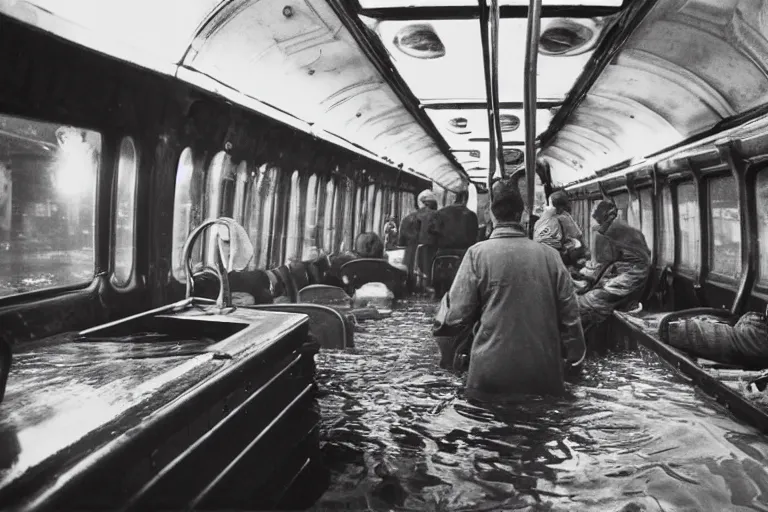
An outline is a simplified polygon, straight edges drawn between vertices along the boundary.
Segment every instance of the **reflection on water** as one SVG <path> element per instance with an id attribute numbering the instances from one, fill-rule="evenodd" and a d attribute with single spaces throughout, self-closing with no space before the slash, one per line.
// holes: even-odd
<path id="1" fill-rule="evenodd" d="M 570 397 L 555 401 L 541 400 L 494 411 L 474 407 L 461 398 L 461 379 L 437 368 L 438 354 L 429 334 L 434 305 L 415 302 L 408 305 L 409 311 L 395 310 L 389 319 L 363 324 L 367 332 L 357 334 L 355 351 L 324 351 L 318 355 L 326 460 L 332 472 L 332 485 L 312 510 L 424 510 L 671 511 L 717 511 L 768 510 L 768 444 L 761 435 L 729 418 L 726 412 L 664 367 L 652 353 L 628 353 L 588 362 L 579 381 L 570 387 Z"/>

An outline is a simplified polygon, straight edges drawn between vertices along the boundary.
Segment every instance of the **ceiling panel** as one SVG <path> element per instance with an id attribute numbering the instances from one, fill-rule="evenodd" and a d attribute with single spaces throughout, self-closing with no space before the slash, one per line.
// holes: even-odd
<path id="1" fill-rule="evenodd" d="M 592 176 L 598 171 L 628 161 L 637 161 L 713 129 L 722 121 L 741 115 L 761 115 L 759 109 L 768 105 L 768 0 L 659 0 L 642 22 L 638 24 L 619 52 L 607 65 L 578 106 L 571 113 L 562 127 L 543 148 L 542 155 L 552 163 L 553 179 L 561 185 Z"/>
<path id="2" fill-rule="evenodd" d="M 454 149 L 465 149 L 470 139 L 488 139 L 489 135 L 487 111 L 479 109 L 439 109 L 425 108 L 425 110 L 447 143 Z M 499 116 L 502 121 L 502 133 L 504 142 L 524 142 L 525 137 L 523 109 L 502 109 Z M 536 131 L 537 135 L 543 132 L 549 125 L 552 115 L 549 109 L 538 109 L 536 119 Z"/>
<path id="3" fill-rule="evenodd" d="M 469 0 L 359 0 L 361 7 L 365 9 L 408 7 L 477 7 L 477 1 Z M 622 5 L 622 0 L 542 0 L 542 6 L 573 6 L 596 7 L 618 7 Z M 499 6 L 526 6 L 530 5 L 528 0 L 499 0 Z"/>
<path id="4" fill-rule="evenodd" d="M 478 19 L 391 21 L 366 20 L 380 38 L 398 71 L 419 99 L 457 99 L 485 101 L 486 95 L 480 28 Z M 589 60 L 600 35 L 606 24 L 604 18 L 580 19 L 547 18 L 541 20 L 542 41 L 551 41 L 550 49 L 556 53 L 562 50 L 563 37 L 576 37 L 581 45 L 568 55 L 548 55 L 540 51 L 538 62 L 538 98 L 542 100 L 563 100 Z M 499 37 L 499 89 L 501 102 L 521 102 L 523 98 L 523 86 L 526 28 L 526 18 L 505 18 L 500 20 Z M 574 29 L 566 34 L 563 27 Z M 580 33 L 573 36 L 573 30 Z"/>

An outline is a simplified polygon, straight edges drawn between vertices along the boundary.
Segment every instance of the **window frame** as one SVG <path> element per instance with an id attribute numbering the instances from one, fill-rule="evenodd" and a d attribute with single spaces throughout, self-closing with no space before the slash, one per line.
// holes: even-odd
<path id="1" fill-rule="evenodd" d="M 657 249 L 656 251 L 657 237 L 656 229 L 657 217 L 656 198 L 654 194 L 654 186 L 651 184 L 646 186 L 642 186 L 636 189 L 636 194 L 639 206 L 640 229 L 643 233 L 653 257 L 658 260 Z M 650 204 L 650 219 L 645 219 L 643 212 L 645 211 L 646 201 Z M 646 231 L 650 231 L 652 237 L 649 242 Z M 649 220 L 649 226 L 646 225 L 646 220 Z"/>
<path id="2" fill-rule="evenodd" d="M 768 271 L 765 276 L 761 276 L 761 260 L 763 256 L 768 260 L 768 246 L 765 251 L 761 251 L 761 242 L 768 242 L 768 235 L 765 240 L 761 240 L 759 226 L 760 222 L 758 208 L 759 201 L 758 190 L 758 181 L 761 174 L 766 175 L 766 181 L 768 181 L 768 164 L 763 164 L 749 170 L 747 174 L 747 189 L 752 188 L 752 193 L 747 194 L 747 202 L 752 202 L 752 209 L 747 209 L 748 215 L 754 214 L 754 244 L 755 254 L 752 290 L 752 296 L 762 300 L 768 302 Z"/>
<path id="3" fill-rule="evenodd" d="M 115 157 L 115 171 L 113 180 L 110 222 L 110 231 L 109 282 L 115 290 L 123 293 L 134 289 L 138 284 L 137 261 L 137 245 L 138 211 L 141 157 L 140 147 L 132 135 L 124 135 L 120 140 Z M 134 157 L 133 204 L 131 265 L 129 269 L 128 276 L 123 282 L 118 282 L 115 275 L 117 248 L 117 212 L 120 178 L 120 164 L 123 144 L 128 140 L 133 147 Z"/>
<path id="4" fill-rule="evenodd" d="M 682 260 L 682 231 L 680 207 L 680 186 L 692 185 L 694 193 L 694 198 L 696 202 L 695 212 L 698 217 L 698 228 L 699 236 L 702 236 L 702 223 L 701 212 L 702 208 L 699 202 L 699 184 L 694 176 L 687 175 L 687 176 L 672 183 L 671 189 L 673 209 L 673 216 L 675 239 L 675 260 L 674 267 L 677 272 L 681 274 L 693 278 L 694 282 L 698 282 L 698 278 L 704 270 L 705 263 L 702 248 L 702 242 L 700 238 L 695 245 L 698 255 L 698 268 L 684 263 Z"/>
<path id="5" fill-rule="evenodd" d="M 7 111 L 0 111 L 0 115 L 14 119 L 37 123 L 68 127 L 95 133 L 99 138 L 98 157 L 94 159 L 95 166 L 94 170 L 95 176 L 93 190 L 94 195 L 92 209 L 93 220 L 91 237 L 92 243 L 92 275 L 90 279 L 71 283 L 48 286 L 0 296 L 0 307 L 8 306 L 41 298 L 56 296 L 64 292 L 75 292 L 84 291 L 96 286 L 105 270 L 109 272 L 110 262 L 110 257 L 104 240 L 100 240 L 98 235 L 103 229 L 105 221 L 111 223 L 111 215 L 104 216 L 99 213 L 110 196 L 111 190 L 111 184 L 106 183 L 103 175 L 106 161 L 111 152 L 104 130 L 94 125 L 87 123 L 77 125 L 64 123 L 48 118 L 21 114 L 21 116 Z"/>
<path id="6" fill-rule="evenodd" d="M 721 272 L 714 269 L 714 229 L 712 201 L 712 196 L 710 186 L 714 180 L 723 179 L 731 179 L 735 188 L 736 196 L 736 206 L 740 216 L 739 185 L 739 181 L 727 168 L 723 171 L 710 173 L 703 177 L 702 184 L 705 188 L 705 192 L 707 199 L 705 210 L 707 217 L 707 270 L 706 281 L 715 284 L 720 284 L 732 286 L 739 283 L 742 279 L 744 275 L 744 269 L 741 255 L 744 247 L 745 241 L 742 235 L 741 223 L 739 218 L 739 228 L 738 232 L 739 244 L 739 250 L 738 261 L 739 267 L 737 275 L 733 276 Z"/>

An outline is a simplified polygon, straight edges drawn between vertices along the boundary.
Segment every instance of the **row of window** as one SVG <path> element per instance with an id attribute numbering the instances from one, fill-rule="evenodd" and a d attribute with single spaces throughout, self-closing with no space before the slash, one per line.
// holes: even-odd
<path id="1" fill-rule="evenodd" d="M 180 158 L 175 190 L 172 265 L 174 278 L 183 280 L 182 249 L 189 233 L 205 219 L 223 216 L 232 217 L 245 228 L 254 246 L 254 257 L 251 262 L 252 268 L 272 268 L 291 260 L 305 260 L 315 258 L 321 250 L 329 254 L 344 249 L 352 249 L 356 234 L 368 231 L 381 232 L 388 215 L 403 217 L 415 209 L 415 195 L 372 183 L 359 186 L 346 177 L 323 178 L 315 174 L 307 177 L 295 170 L 287 181 L 285 174 L 277 166 L 263 165 L 256 170 L 243 161 L 236 167 L 225 152 L 221 152 L 212 159 L 206 173 L 202 167 L 202 159 L 196 158 L 191 149 L 186 148 Z M 211 248 L 199 250 L 195 256 L 199 260 L 212 252 Z"/>
<path id="2" fill-rule="evenodd" d="M 180 258 L 183 245 L 189 233 L 205 219 L 220 216 L 232 217 L 245 227 L 255 248 L 252 267 L 271 268 L 292 259 L 310 259 L 321 250 L 329 253 L 352 247 L 356 234 L 365 231 L 381 232 L 387 215 L 403 216 L 415 209 L 415 195 L 374 184 L 358 186 L 346 177 L 326 178 L 297 172 L 287 175 L 276 167 L 265 165 L 257 169 L 244 162 L 235 165 L 225 152 L 217 153 L 205 170 L 202 156 L 194 155 L 191 149 L 185 149 L 180 156 L 176 183 L 173 223 L 173 276 L 183 280 Z M 0 115 L 0 297 L 39 289 L 87 283 L 93 279 L 95 266 L 96 187 L 102 148 L 102 136 L 97 132 L 79 128 Z M 116 288 L 129 288 L 135 283 L 137 188 L 141 152 L 133 138 L 125 137 L 120 141 L 113 199 L 111 281 Z M 210 239 L 195 250 L 198 261 L 212 252 L 206 248 Z"/>
<path id="3" fill-rule="evenodd" d="M 636 228 L 641 229 L 649 246 L 658 250 L 659 265 L 675 265 L 680 269 L 697 272 L 701 269 L 700 216 L 697 187 L 693 181 L 679 183 L 673 188 L 666 186 L 660 189 L 659 208 L 661 236 L 656 245 L 654 238 L 653 195 L 651 188 L 640 189 L 632 198 L 626 191 L 612 197 L 619 210 L 619 216 Z M 710 272 L 730 279 L 740 279 L 742 271 L 741 248 L 742 243 L 737 184 L 731 175 L 706 178 L 701 185 L 706 187 L 708 203 L 707 209 L 710 239 L 709 254 Z M 768 286 L 768 170 L 763 170 L 757 175 L 756 198 L 758 222 L 759 259 L 758 282 Z M 573 217 L 587 231 L 592 232 L 591 212 L 597 200 L 580 200 L 574 202 Z M 588 242 L 594 247 L 594 232 Z M 675 256 L 676 242 L 679 249 L 677 260 Z M 676 217 L 674 207 L 675 203 L 677 208 Z"/>

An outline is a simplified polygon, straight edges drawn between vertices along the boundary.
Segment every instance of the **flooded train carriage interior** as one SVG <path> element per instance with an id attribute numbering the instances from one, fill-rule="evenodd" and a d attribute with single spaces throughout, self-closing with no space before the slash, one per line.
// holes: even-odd
<path id="1" fill-rule="evenodd" d="M 200 0 L 151 2 L 0 0 L 0 508 L 7 510 L 527 510 L 598 511 L 768 510 L 768 163 L 768 4 L 766 0 Z M 566 395 L 490 406 L 466 399 L 464 373 L 446 369 L 432 324 L 470 246 L 482 246 L 497 226 L 490 209 L 497 180 L 519 189 L 525 206 L 521 222 L 528 236 L 564 192 L 588 253 L 571 272 L 574 286 L 600 287 L 606 274 L 585 278 L 593 269 L 619 268 L 617 252 L 605 257 L 603 207 L 651 250 L 642 282 L 613 304 L 605 320 L 584 328 L 588 355 L 578 370 L 567 374 Z M 443 222 L 421 240 L 423 210 L 451 211 L 456 204 L 471 226 Z"/>

